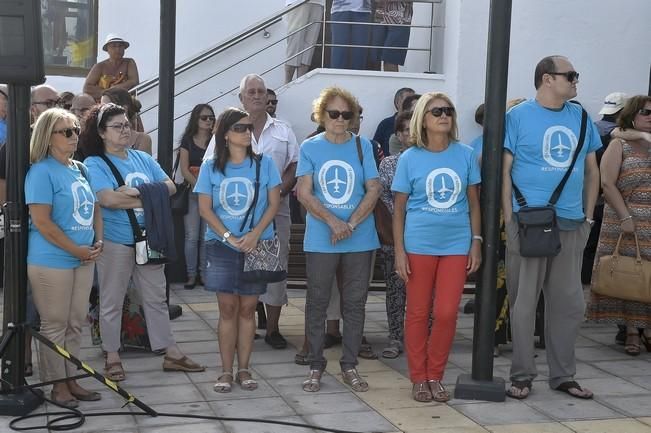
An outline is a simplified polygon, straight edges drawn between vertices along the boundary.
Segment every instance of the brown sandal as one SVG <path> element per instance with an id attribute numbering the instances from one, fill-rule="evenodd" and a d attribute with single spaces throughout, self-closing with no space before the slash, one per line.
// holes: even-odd
<path id="1" fill-rule="evenodd" d="M 163 371 L 168 372 L 176 371 L 191 372 L 201 372 L 205 371 L 205 367 L 198 364 L 186 356 L 179 359 L 176 359 L 166 356 L 165 355 L 163 365 Z"/>
<path id="2" fill-rule="evenodd" d="M 104 369 L 105 377 L 115 382 L 117 382 L 125 380 L 126 376 L 122 363 L 119 361 L 117 362 L 106 362 Z"/>
<path id="3" fill-rule="evenodd" d="M 415 401 L 420 402 L 430 402 L 434 399 L 431 391 L 428 385 L 428 382 L 424 381 L 426 382 L 421 382 L 413 384 L 412 391 L 412 396 Z"/>
<path id="4" fill-rule="evenodd" d="M 638 332 L 634 332 L 632 333 L 627 333 L 624 350 L 626 354 L 632 356 L 636 356 L 640 355 L 641 351 L 641 346 L 640 342 L 641 340 L 640 336 Z M 633 338 L 637 338 L 637 343 L 633 342 Z"/>

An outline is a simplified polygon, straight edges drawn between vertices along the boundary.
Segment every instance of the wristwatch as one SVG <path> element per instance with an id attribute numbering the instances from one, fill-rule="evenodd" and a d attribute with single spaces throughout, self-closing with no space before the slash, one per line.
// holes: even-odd
<path id="1" fill-rule="evenodd" d="M 586 218 L 586 221 L 590 224 L 588 225 L 593 226 L 595 222 L 595 220 L 594 219 Z"/>
<path id="2" fill-rule="evenodd" d="M 227 243 L 227 241 L 230 237 L 232 235 L 231 231 L 226 231 L 228 232 L 225 232 L 222 238 L 222 242 L 225 243 Z"/>

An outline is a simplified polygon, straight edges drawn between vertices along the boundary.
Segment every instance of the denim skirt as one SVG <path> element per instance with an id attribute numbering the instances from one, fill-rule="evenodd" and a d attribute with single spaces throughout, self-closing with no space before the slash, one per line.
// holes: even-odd
<path id="1" fill-rule="evenodd" d="M 218 240 L 211 240 L 205 242 L 206 254 L 206 268 L 203 280 L 205 289 L 212 292 L 232 294 L 243 296 L 258 296 L 266 292 L 266 283 L 256 283 L 246 282 L 241 279 L 244 263 L 244 254 L 235 250 Z"/>

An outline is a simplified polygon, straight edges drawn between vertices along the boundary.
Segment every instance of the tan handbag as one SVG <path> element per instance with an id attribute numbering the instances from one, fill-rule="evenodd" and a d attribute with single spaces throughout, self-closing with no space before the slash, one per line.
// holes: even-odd
<path id="1" fill-rule="evenodd" d="M 636 257 L 621 256 L 619 252 L 620 248 L 620 244 L 624 233 L 621 233 L 619 237 L 613 254 L 600 257 L 597 270 L 596 282 L 593 286 L 592 291 L 598 294 L 620 299 L 647 303 L 651 303 L 651 262 L 642 259 L 640 253 L 639 245 L 637 235 L 634 234 L 636 246 Z"/>

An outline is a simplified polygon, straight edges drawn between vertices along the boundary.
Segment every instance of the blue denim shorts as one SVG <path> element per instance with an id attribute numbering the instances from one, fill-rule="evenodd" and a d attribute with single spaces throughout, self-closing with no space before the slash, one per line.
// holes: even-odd
<path id="1" fill-rule="evenodd" d="M 253 283 L 241 281 L 241 276 L 244 264 L 244 254 L 233 249 L 218 240 L 211 240 L 205 242 L 206 254 L 206 268 L 203 280 L 205 289 L 212 292 L 232 294 L 243 296 L 258 296 L 266 292 L 266 283 Z"/>

